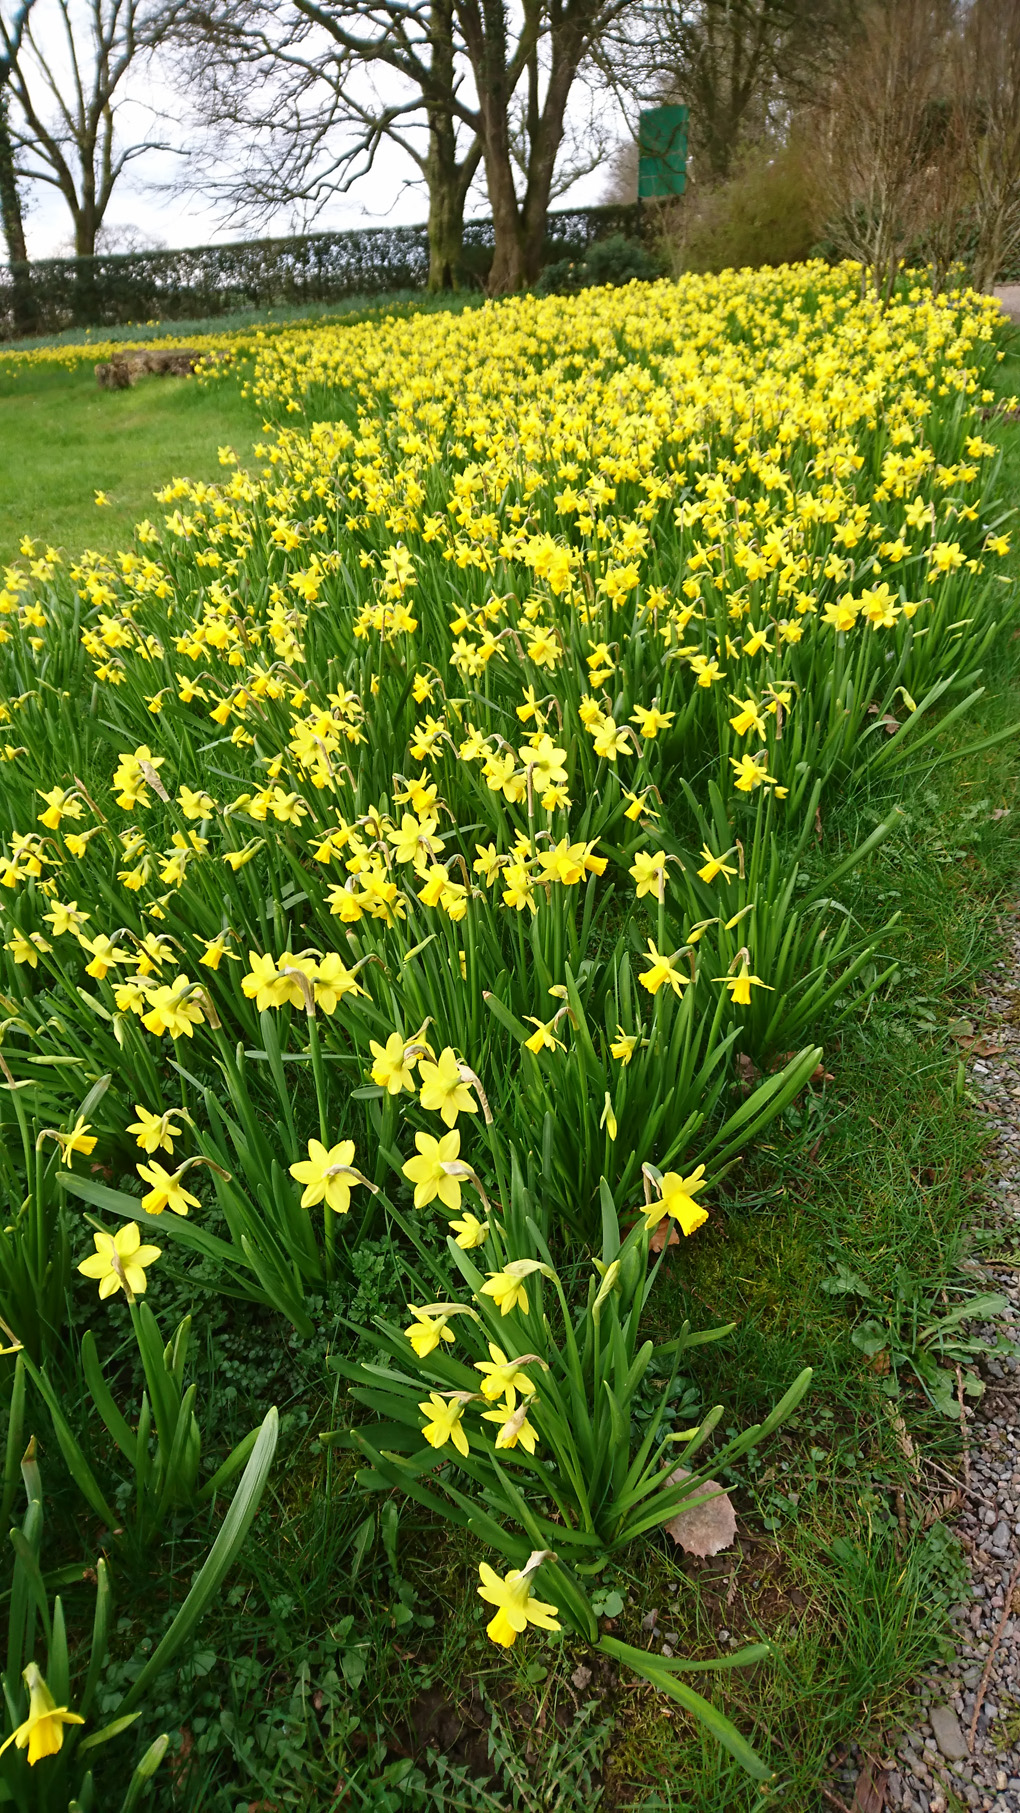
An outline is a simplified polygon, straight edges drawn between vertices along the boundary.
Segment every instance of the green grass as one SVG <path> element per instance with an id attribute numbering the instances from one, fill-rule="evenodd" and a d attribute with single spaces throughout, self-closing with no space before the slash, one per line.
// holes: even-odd
<path id="1" fill-rule="evenodd" d="M 153 492 L 173 475 L 182 474 L 208 481 L 225 477 L 217 456 L 218 447 L 231 442 L 244 459 L 261 428 L 261 416 L 232 383 L 201 388 L 189 379 L 146 377 L 132 390 L 113 392 L 99 390 L 90 364 L 70 372 L 39 366 L 25 366 L 16 374 L 0 365 L 0 562 L 11 561 L 24 534 L 54 545 L 70 558 L 86 547 L 107 551 L 130 545 L 133 523 L 154 511 Z M 97 508 L 93 499 L 98 488 L 111 498 L 110 508 Z"/>

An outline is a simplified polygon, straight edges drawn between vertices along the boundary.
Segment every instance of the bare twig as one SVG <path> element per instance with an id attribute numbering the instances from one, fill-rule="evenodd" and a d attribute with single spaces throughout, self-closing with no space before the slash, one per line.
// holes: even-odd
<path id="1" fill-rule="evenodd" d="M 966 1490 L 970 1490 L 971 1479 L 969 1434 L 967 1426 L 964 1401 L 962 1371 L 958 1361 L 955 1367 L 958 1405 L 963 1449 L 962 1455 L 964 1484 Z"/>
<path id="2" fill-rule="evenodd" d="M 827 1801 L 831 1806 L 837 1809 L 837 1813 L 850 1813 L 850 1810 L 842 1799 L 833 1792 L 823 1786 L 821 1792 L 823 1799 Z"/>
<path id="3" fill-rule="evenodd" d="M 969 1728 L 967 1741 L 969 1753 L 973 1754 L 977 1723 L 985 1695 L 993 1664 L 1005 1627 L 1012 1614 L 1012 1600 L 1014 1590 L 1020 1578 L 1020 1560 L 1014 1566 L 1004 1598 L 1003 1610 L 991 1644 L 975 1700 L 974 1710 Z"/>

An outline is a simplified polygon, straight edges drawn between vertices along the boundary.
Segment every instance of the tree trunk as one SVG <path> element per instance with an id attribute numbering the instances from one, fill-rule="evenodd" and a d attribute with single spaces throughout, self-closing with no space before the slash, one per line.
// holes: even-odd
<path id="1" fill-rule="evenodd" d="M 427 287 L 430 292 L 450 291 L 460 286 L 463 250 L 464 194 L 456 159 L 455 141 L 450 121 L 430 124 L 430 143 L 426 170 L 429 200 L 428 222 L 429 268 Z"/>
<path id="2" fill-rule="evenodd" d="M 475 81 L 486 178 L 494 235 L 494 253 L 487 286 L 490 295 L 504 295 L 520 288 L 524 280 L 522 224 L 514 185 L 509 114 L 513 84 L 508 67 L 508 33 L 504 0 L 458 0 L 458 14 Z"/>
<path id="3" fill-rule="evenodd" d="M 990 216 L 979 222 L 978 239 L 971 275 L 972 286 L 978 291 L 990 293 L 993 289 L 1000 271 L 1002 260 L 1002 223 L 1000 211 L 996 210 Z"/>
<path id="4" fill-rule="evenodd" d="M 539 115 L 536 98 L 529 110 L 529 145 L 528 178 L 523 208 L 522 245 L 524 280 L 533 284 L 540 273 L 547 234 L 549 205 L 557 157 L 562 143 L 567 102 L 585 46 L 584 30 L 561 27 L 559 39 L 553 43 L 552 63 L 544 105 Z"/>
<path id="5" fill-rule="evenodd" d="M 38 305 L 34 294 L 29 267 L 21 203 L 7 118 L 8 98 L 5 87 L 0 84 L 0 222 L 6 242 L 12 282 L 12 324 L 16 334 L 29 334 L 35 331 L 38 319 Z"/>
<path id="6" fill-rule="evenodd" d="M 521 288 L 526 280 L 525 258 L 520 216 L 508 149 L 505 157 L 491 156 L 486 147 L 486 174 L 494 238 L 494 252 L 487 285 L 488 293 L 494 296 L 509 294 Z"/>
<path id="7" fill-rule="evenodd" d="M 97 227 L 92 208 L 86 204 L 74 211 L 75 239 L 75 256 L 79 258 L 95 256 Z"/>
<path id="8" fill-rule="evenodd" d="M 459 283 L 462 257 L 464 200 L 458 179 L 456 128 L 451 102 L 456 87 L 452 0 L 433 0 L 429 15 L 430 59 L 429 79 L 432 92 L 426 95 L 429 127 L 429 143 L 425 169 L 429 200 L 428 229 L 429 245 L 428 290 L 433 292 L 455 289 Z"/>

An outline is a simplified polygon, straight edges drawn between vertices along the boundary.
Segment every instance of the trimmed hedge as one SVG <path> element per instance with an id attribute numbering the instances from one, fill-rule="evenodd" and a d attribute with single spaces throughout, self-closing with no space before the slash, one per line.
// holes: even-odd
<path id="1" fill-rule="evenodd" d="M 70 326 L 110 326 L 151 319 L 168 320 L 212 316 L 246 307 L 265 308 L 282 304 L 331 302 L 352 295 L 372 295 L 403 289 L 424 289 L 428 273 L 428 240 L 425 226 L 383 226 L 183 249 L 36 261 L 16 268 L 18 277 L 28 276 L 37 311 L 35 331 L 49 335 Z M 580 259 L 593 242 L 621 233 L 639 235 L 642 226 L 637 203 L 551 212 L 545 262 L 566 258 Z M 482 284 L 490 266 L 494 242 L 491 220 L 474 220 L 464 225 L 465 280 Z M 10 268 L 0 270 L 0 340 L 14 337 L 14 281 Z"/>

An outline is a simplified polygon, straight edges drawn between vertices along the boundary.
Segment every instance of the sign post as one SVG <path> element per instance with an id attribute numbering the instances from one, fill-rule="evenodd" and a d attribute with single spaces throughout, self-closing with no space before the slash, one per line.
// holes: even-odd
<path id="1" fill-rule="evenodd" d="M 641 112 L 639 122 L 639 163 L 638 194 L 640 199 L 678 196 L 685 192 L 686 176 L 688 107 L 680 105 L 666 105 Z"/>

